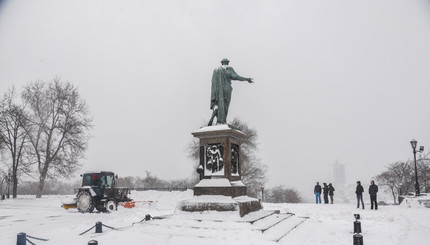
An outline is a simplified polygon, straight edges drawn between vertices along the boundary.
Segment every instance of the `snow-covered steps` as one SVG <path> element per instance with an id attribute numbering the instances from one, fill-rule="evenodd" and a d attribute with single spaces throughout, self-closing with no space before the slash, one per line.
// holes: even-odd
<path id="1" fill-rule="evenodd" d="M 163 237 L 194 237 L 202 239 L 217 239 L 226 240 L 238 237 L 254 237 L 254 239 L 261 239 L 261 233 L 251 230 L 251 224 L 247 222 L 241 222 L 230 220 L 221 221 L 219 220 L 194 219 L 190 217 L 169 217 L 171 218 L 160 219 L 156 219 L 140 223 L 134 225 L 132 229 L 145 234 L 154 234 Z"/>
<path id="2" fill-rule="evenodd" d="M 230 239 L 239 235 L 246 237 L 255 237 L 255 239 L 262 239 L 266 241 L 275 242 L 279 241 L 302 223 L 306 219 L 297 217 L 293 214 L 289 213 L 281 213 L 274 211 L 261 211 L 251 213 L 243 217 L 235 216 L 233 211 L 231 214 L 217 212 L 213 213 L 181 213 L 170 216 L 160 217 L 155 217 L 151 220 L 135 224 L 132 229 L 137 229 L 141 232 L 155 234 L 162 236 L 191 237 L 205 238 Z"/>
<path id="3" fill-rule="evenodd" d="M 293 215 L 291 214 L 278 214 L 274 213 L 270 215 L 253 223 L 253 229 L 255 230 L 259 230 L 263 232 L 267 231 L 268 230 L 285 220 L 291 217 Z"/>
<path id="4" fill-rule="evenodd" d="M 263 235 L 266 240 L 275 241 L 273 242 L 278 242 L 303 223 L 308 218 L 304 217 L 298 217 L 292 214 L 281 214 L 279 215 L 278 215 L 281 220 L 266 230 L 264 230 Z"/>
<path id="5" fill-rule="evenodd" d="M 260 211 L 253 212 L 241 218 L 240 222 L 248 222 L 252 224 L 265 218 L 275 214 L 279 214 L 280 213 L 279 210 L 269 211 L 260 210 Z"/>

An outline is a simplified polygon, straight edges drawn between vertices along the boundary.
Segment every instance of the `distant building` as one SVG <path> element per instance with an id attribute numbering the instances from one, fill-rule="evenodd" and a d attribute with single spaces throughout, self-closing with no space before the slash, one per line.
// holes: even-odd
<path id="1" fill-rule="evenodd" d="M 334 182 L 333 180 L 335 186 L 344 186 L 346 183 L 345 169 L 345 165 L 338 162 L 338 160 L 336 160 L 336 162 L 333 166 Z"/>
<path id="2" fill-rule="evenodd" d="M 341 164 L 337 159 L 336 161 L 333 165 L 333 183 L 336 190 L 336 192 L 335 197 L 336 195 L 339 202 L 347 203 L 349 202 L 348 198 L 349 188 L 346 182 L 345 165 L 346 164 Z"/>

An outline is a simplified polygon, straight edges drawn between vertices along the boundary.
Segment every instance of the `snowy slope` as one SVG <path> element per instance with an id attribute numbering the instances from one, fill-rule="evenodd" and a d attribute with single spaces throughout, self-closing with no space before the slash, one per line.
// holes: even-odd
<path id="1" fill-rule="evenodd" d="M 192 198 L 192 191 L 182 192 L 166 192 L 146 191 L 132 193 L 134 200 L 154 201 L 137 203 L 137 207 L 133 209 L 121 208 L 112 214 L 102 213 L 82 214 L 74 210 L 65 210 L 61 208 L 61 201 L 67 196 L 47 196 L 37 200 L 33 197 L 22 196 L 14 200 L 0 201 L 0 244 L 16 244 L 16 233 L 23 232 L 36 237 L 49 238 L 47 242 L 31 240 L 37 244 L 86 244 L 93 238 L 101 244 L 194 244 L 290 244 L 310 245 L 321 244 L 352 244 L 354 213 L 360 213 L 365 244 L 402 244 L 426 244 L 430 236 L 430 209 L 417 205 L 381 206 L 376 212 L 367 206 L 365 210 L 355 208 L 354 204 L 335 204 L 331 205 L 301 204 L 264 204 L 264 211 L 240 218 L 237 213 L 231 212 L 222 213 L 218 212 L 192 213 L 178 212 L 174 215 L 176 203 L 181 200 Z M 95 234 L 93 229 L 83 235 L 78 235 L 93 226 L 98 221 L 117 229 L 116 231 L 103 226 L 103 234 Z M 153 216 L 167 215 L 167 218 L 141 222 L 147 213 Z M 270 210 L 281 210 L 280 214 L 271 213 Z"/>

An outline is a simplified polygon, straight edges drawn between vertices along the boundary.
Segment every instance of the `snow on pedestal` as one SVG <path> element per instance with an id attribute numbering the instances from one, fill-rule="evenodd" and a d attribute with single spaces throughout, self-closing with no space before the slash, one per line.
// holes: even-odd
<path id="1" fill-rule="evenodd" d="M 246 196 L 235 197 L 220 195 L 203 195 L 201 196 L 195 196 L 191 199 L 182 201 L 178 203 L 176 210 L 191 212 L 216 211 L 229 211 L 238 213 L 242 217 L 247 214 L 251 212 L 260 210 L 262 208 L 261 203 L 258 199 L 253 198 Z"/>

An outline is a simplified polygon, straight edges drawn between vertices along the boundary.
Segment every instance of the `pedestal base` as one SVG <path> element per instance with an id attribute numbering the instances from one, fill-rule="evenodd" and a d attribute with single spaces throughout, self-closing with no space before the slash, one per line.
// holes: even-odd
<path id="1" fill-rule="evenodd" d="M 245 185 L 240 181 L 234 181 L 230 182 L 228 179 L 222 178 L 217 179 L 202 179 L 194 188 L 194 196 L 209 195 L 220 195 L 233 197 L 246 196 L 247 189 Z"/>
<path id="2" fill-rule="evenodd" d="M 183 211 L 192 212 L 215 211 L 223 211 L 238 212 L 241 217 L 251 212 L 257 211 L 262 208 L 261 203 L 258 199 L 252 198 L 246 196 L 242 196 L 233 198 L 228 196 L 218 195 L 203 195 L 199 196 L 194 196 L 192 199 L 183 201 L 178 205 L 180 205 L 179 209 Z"/>

